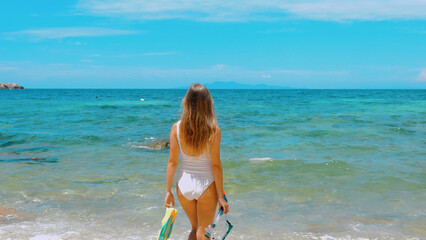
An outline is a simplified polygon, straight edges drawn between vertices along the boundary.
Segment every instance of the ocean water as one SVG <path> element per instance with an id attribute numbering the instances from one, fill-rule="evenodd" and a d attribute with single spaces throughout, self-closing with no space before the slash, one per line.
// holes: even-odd
<path id="1" fill-rule="evenodd" d="M 426 90 L 212 90 L 218 121 L 222 131 L 221 157 L 224 171 L 224 184 L 230 203 L 229 219 L 235 227 L 227 239 L 426 239 Z M 165 210 L 163 206 L 168 150 L 153 150 L 143 146 L 157 139 L 168 137 L 172 124 L 179 119 L 181 100 L 187 90 L 140 90 L 26 89 L 24 90 L 0 90 L 0 210 L 7 208 L 8 216 L 0 216 L 0 239 L 155 239 Z M 190 224 L 178 202 L 178 214 L 171 239 L 186 239 Z"/>

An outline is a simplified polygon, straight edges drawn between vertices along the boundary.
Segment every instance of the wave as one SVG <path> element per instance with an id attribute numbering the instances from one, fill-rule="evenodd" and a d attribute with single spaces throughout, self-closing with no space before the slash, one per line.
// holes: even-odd
<path id="1" fill-rule="evenodd" d="M 32 164 L 52 163 L 56 163 L 59 162 L 59 158 L 57 157 L 46 157 L 26 156 L 0 156 L 0 163 L 9 163 L 14 162 Z"/>
<path id="2" fill-rule="evenodd" d="M 85 108 L 86 107 L 92 108 L 91 107 L 103 109 L 113 109 L 133 107 L 139 108 L 143 108 L 149 106 L 174 107 L 173 102 L 162 100 L 150 100 L 142 101 L 138 100 L 135 100 L 131 101 L 107 101 L 89 102 L 84 104 Z"/>
<path id="3" fill-rule="evenodd" d="M 14 149 L 12 152 L 16 154 L 18 154 L 26 152 L 36 152 L 34 153 L 41 152 L 46 152 L 52 149 L 57 149 L 60 147 L 44 146 L 35 146 L 31 147 L 23 147 L 19 149 Z"/>
<path id="4" fill-rule="evenodd" d="M 153 150 L 155 149 L 141 144 L 133 144 L 129 146 L 132 148 L 141 149 L 143 149 Z"/>
<path id="5" fill-rule="evenodd" d="M 102 142 L 108 140 L 104 138 L 99 136 L 93 135 L 83 135 L 81 136 L 59 136 L 49 141 L 50 144 L 58 145 L 62 146 L 67 145 L 83 145 L 81 144 L 95 145 Z"/>
<path id="6" fill-rule="evenodd" d="M 252 158 L 248 160 L 258 162 L 268 161 L 272 161 L 274 159 L 267 157 L 263 157 L 261 158 Z"/>
<path id="7" fill-rule="evenodd" d="M 383 193 L 389 191 L 400 191 L 409 192 L 424 191 L 424 186 L 423 184 L 410 181 L 394 176 L 383 176 L 383 177 L 372 179 L 365 183 L 361 184 L 360 189 L 362 191 L 377 193 Z"/>
<path id="8" fill-rule="evenodd" d="M 120 178 L 104 178 L 91 180 L 81 181 L 75 181 L 72 183 L 83 184 L 98 184 L 111 183 L 115 183 L 120 182 L 126 180 L 128 180 L 128 178 L 124 177 Z"/>
<path id="9" fill-rule="evenodd" d="M 10 141 L 0 141 L 0 147 L 7 147 L 15 145 L 19 145 L 20 144 L 25 143 L 25 140 L 12 140 Z"/>

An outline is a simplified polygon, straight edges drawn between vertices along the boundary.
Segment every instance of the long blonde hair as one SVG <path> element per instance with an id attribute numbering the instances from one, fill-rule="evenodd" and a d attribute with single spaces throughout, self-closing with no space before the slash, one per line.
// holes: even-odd
<path id="1" fill-rule="evenodd" d="M 183 111 L 182 111 L 180 127 L 183 141 L 194 149 L 195 155 L 200 155 L 212 141 L 218 127 L 213 102 L 213 100 L 209 91 L 206 87 L 201 84 L 196 83 L 191 85 L 182 101 L 182 105 Z"/>

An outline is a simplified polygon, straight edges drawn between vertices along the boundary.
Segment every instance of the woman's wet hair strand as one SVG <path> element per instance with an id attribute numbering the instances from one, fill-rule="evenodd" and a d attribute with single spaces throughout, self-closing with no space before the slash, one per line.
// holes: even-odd
<path id="1" fill-rule="evenodd" d="M 195 155 L 201 154 L 212 140 L 217 130 L 217 121 L 215 111 L 214 112 L 213 100 L 208 89 L 201 84 L 196 83 L 190 86 L 182 102 L 183 111 L 181 118 L 181 124 L 182 140 L 188 145 L 195 149 Z"/>

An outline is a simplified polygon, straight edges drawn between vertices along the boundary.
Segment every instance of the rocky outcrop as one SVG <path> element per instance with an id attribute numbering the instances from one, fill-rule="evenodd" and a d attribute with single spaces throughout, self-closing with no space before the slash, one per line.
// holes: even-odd
<path id="1" fill-rule="evenodd" d="M 19 85 L 15 83 L 0 83 L 0 89 L 24 89 L 24 87 Z"/>
<path id="2" fill-rule="evenodd" d="M 159 138 L 161 139 L 156 139 L 156 140 L 146 145 L 148 147 L 152 149 L 158 150 L 162 150 L 168 148 L 170 144 L 170 140 L 167 138 Z"/>

